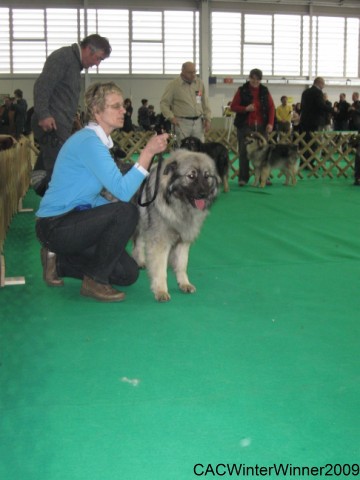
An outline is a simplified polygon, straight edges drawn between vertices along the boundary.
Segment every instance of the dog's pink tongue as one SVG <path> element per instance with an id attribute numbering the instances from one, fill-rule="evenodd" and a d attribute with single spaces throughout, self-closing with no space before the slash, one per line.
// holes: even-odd
<path id="1" fill-rule="evenodd" d="M 202 210 L 205 208 L 205 200 L 203 199 L 195 199 L 195 204 L 197 209 Z"/>

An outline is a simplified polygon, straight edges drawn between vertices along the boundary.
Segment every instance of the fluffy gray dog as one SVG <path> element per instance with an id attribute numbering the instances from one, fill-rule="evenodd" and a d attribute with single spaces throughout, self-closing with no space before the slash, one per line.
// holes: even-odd
<path id="1" fill-rule="evenodd" d="M 141 202 L 149 205 L 140 208 L 140 219 L 134 239 L 134 246 L 132 255 L 140 267 L 146 266 L 151 283 L 151 288 L 157 301 L 164 302 L 170 300 L 167 282 L 167 268 L 169 264 L 174 270 L 179 287 L 184 293 L 193 293 L 197 289 L 190 283 L 187 273 L 189 250 L 191 245 L 198 235 L 211 206 L 218 194 L 220 180 L 213 160 L 206 154 L 180 150 L 176 150 L 166 159 L 152 167 L 141 196 Z"/>

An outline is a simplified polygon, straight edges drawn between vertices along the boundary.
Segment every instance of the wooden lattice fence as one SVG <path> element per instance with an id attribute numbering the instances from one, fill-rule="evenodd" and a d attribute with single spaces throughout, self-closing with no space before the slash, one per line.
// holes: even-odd
<path id="1" fill-rule="evenodd" d="M 5 259 L 3 254 L 5 238 L 12 219 L 15 214 L 20 211 L 25 211 L 22 207 L 22 200 L 26 193 L 29 187 L 31 168 L 31 155 L 27 139 L 22 136 L 19 141 L 11 141 L 10 146 L 0 151 L 0 287 L 7 285 L 20 284 L 25 282 L 24 277 L 15 277 L 5 278 Z M 10 136 L 2 135 L 0 141 L 7 142 Z"/>
<path id="2" fill-rule="evenodd" d="M 273 132 L 269 137 L 269 143 L 293 143 L 298 146 L 299 152 L 300 165 L 298 171 L 298 178 L 311 177 L 328 177 L 332 178 L 339 177 L 352 177 L 354 168 L 354 148 L 349 145 L 349 138 L 356 134 L 355 132 L 331 132 L 315 132 L 311 133 L 311 139 L 307 144 L 304 139 L 305 133 L 299 134 L 295 132 L 291 134 L 283 134 L 279 137 L 277 132 Z M 230 168 L 230 178 L 233 179 L 238 176 L 239 157 L 236 130 L 234 129 L 230 132 L 226 129 L 218 129 L 209 131 L 206 137 L 206 141 L 218 142 L 221 143 L 228 149 L 231 163 Z M 149 138 L 154 133 L 138 131 L 127 133 L 118 131 L 113 134 L 113 138 L 116 143 L 126 154 L 125 161 L 132 161 L 134 155 L 139 154 L 142 149 L 146 144 Z M 168 146 L 170 151 L 173 146 L 173 139 Z"/>

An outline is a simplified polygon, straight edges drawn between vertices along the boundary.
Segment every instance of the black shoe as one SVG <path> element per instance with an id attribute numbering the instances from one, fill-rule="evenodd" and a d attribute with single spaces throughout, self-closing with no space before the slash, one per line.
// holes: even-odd
<path id="1" fill-rule="evenodd" d="M 360 178 L 355 178 L 354 185 L 355 186 L 360 186 Z"/>

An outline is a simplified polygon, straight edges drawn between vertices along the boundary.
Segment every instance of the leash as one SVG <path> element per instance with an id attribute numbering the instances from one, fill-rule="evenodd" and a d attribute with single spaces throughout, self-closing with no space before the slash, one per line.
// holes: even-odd
<path id="1" fill-rule="evenodd" d="M 154 190 L 153 196 L 150 200 L 146 201 L 142 201 L 143 192 L 148 182 L 147 178 L 141 185 L 139 191 L 137 202 L 140 207 L 146 207 L 150 205 L 150 204 L 154 202 L 157 196 L 159 188 L 160 176 L 161 167 L 164 160 L 163 154 L 158 154 L 157 156 L 158 158 L 156 174 Z M 173 149 L 178 149 L 179 146 L 175 132 L 175 127 L 173 125 L 174 133 L 169 133 L 172 141 L 172 145 Z M 155 155 L 150 164 L 150 168 L 154 161 Z"/>
<path id="2" fill-rule="evenodd" d="M 173 125 L 172 128 L 172 132 L 170 132 L 170 135 L 171 145 L 173 148 L 175 150 L 180 148 L 179 146 L 179 142 L 178 142 L 176 133 L 175 129 L 175 125 Z M 180 127 L 181 132 L 183 133 L 183 132 Z"/>
<path id="3" fill-rule="evenodd" d="M 183 137 L 187 137 L 186 136 L 183 130 L 180 125 L 179 123 L 177 126 L 173 125 L 173 132 L 174 132 L 173 134 L 175 138 L 175 142 L 176 140 L 176 127 L 178 128 L 180 132 Z M 179 146 L 175 147 L 178 148 L 178 147 Z"/>
<path id="4" fill-rule="evenodd" d="M 139 191 L 138 198 L 137 202 L 139 206 L 143 207 L 147 207 L 148 206 L 155 201 L 156 198 L 158 193 L 159 188 L 160 176 L 160 172 L 162 164 L 164 159 L 162 154 L 158 154 L 158 158 L 156 174 L 154 190 L 153 196 L 150 200 L 143 202 L 142 201 L 142 197 L 144 189 L 148 182 L 146 179 L 141 185 Z M 150 167 L 151 167 L 155 157 L 153 157 L 152 162 L 151 160 Z"/>

